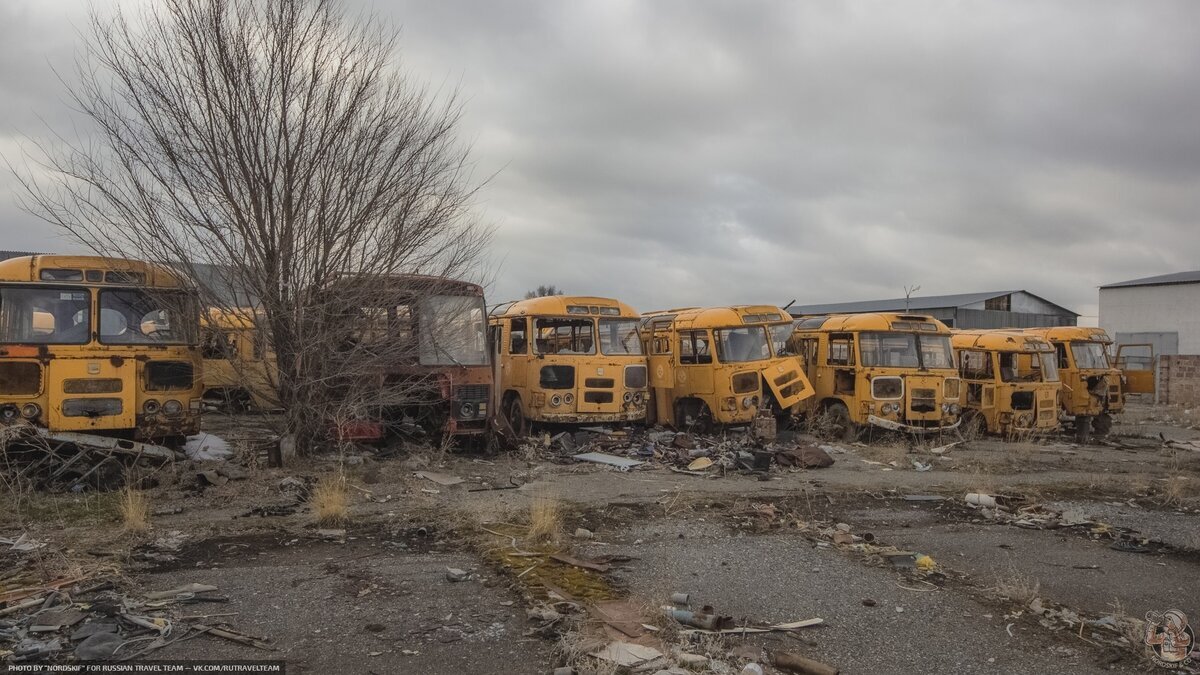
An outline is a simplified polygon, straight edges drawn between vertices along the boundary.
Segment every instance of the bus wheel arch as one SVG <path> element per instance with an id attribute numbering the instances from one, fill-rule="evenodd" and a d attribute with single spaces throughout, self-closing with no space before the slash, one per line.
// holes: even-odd
<path id="1" fill-rule="evenodd" d="M 524 413 L 523 405 L 519 393 L 513 390 L 508 390 L 503 397 L 503 404 L 502 413 L 517 437 L 523 437 L 527 434 L 528 428 L 528 423 Z"/>
<path id="2" fill-rule="evenodd" d="M 684 397 L 675 402 L 675 428 L 680 429 L 686 429 L 693 430 L 699 433 L 707 433 L 711 431 L 714 425 L 714 419 L 710 408 L 706 402 L 699 398 L 693 397 Z"/>
<path id="3" fill-rule="evenodd" d="M 822 407 L 824 416 L 828 419 L 833 436 L 845 442 L 852 442 L 858 439 L 858 429 L 851 416 L 849 408 L 841 399 L 832 398 L 823 402 Z"/>

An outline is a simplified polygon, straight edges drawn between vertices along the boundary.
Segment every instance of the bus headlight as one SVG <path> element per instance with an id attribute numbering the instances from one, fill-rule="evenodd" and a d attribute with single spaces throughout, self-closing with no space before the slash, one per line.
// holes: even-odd
<path id="1" fill-rule="evenodd" d="M 459 412 L 460 418 L 467 419 L 475 417 L 476 413 L 476 407 L 474 403 L 470 402 L 465 402 L 461 404 Z"/>
<path id="2" fill-rule="evenodd" d="M 623 402 L 628 403 L 632 402 L 633 398 L 633 393 L 628 391 L 623 394 Z"/>
<path id="3" fill-rule="evenodd" d="M 945 402 L 944 401 L 941 405 L 941 409 L 943 413 L 949 413 L 950 411 L 950 404 Z"/>
<path id="4" fill-rule="evenodd" d="M 563 401 L 566 405 L 570 405 L 574 403 L 575 398 L 573 393 L 568 393 L 563 396 Z"/>
<path id="5" fill-rule="evenodd" d="M 557 407 L 561 405 L 563 401 L 563 397 L 557 394 L 551 396 L 549 403 L 553 407 Z"/>
<path id="6" fill-rule="evenodd" d="M 21 407 L 21 415 L 29 420 L 37 417 L 41 414 L 41 409 L 38 404 L 30 402 Z"/>
<path id="7" fill-rule="evenodd" d="M 20 412 L 16 405 L 12 404 L 7 404 L 0 408 L 0 419 L 7 421 L 14 421 L 20 416 Z"/>
<path id="8" fill-rule="evenodd" d="M 955 402 L 950 405 L 950 412 L 956 415 L 961 413 L 961 406 Z"/>
<path id="9" fill-rule="evenodd" d="M 143 405 L 143 412 L 152 415 L 158 413 L 161 408 L 160 403 L 154 399 L 147 399 Z"/>
<path id="10" fill-rule="evenodd" d="M 636 392 L 633 396 L 634 403 L 637 405 L 641 405 L 644 401 L 644 397 L 642 392 Z"/>
<path id="11" fill-rule="evenodd" d="M 183 407 L 181 403 L 177 400 L 167 400 L 162 406 L 163 412 L 168 415 L 177 415 L 182 411 Z"/>
<path id="12" fill-rule="evenodd" d="M 886 414 L 891 414 L 899 412 L 900 406 L 898 403 L 883 403 L 880 409 L 881 413 Z"/>

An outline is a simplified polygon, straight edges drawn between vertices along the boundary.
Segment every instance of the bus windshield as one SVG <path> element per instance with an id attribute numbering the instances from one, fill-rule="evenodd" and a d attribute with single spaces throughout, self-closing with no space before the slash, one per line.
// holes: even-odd
<path id="1" fill-rule="evenodd" d="M 640 337 L 638 332 L 639 320 L 635 319 L 599 319 L 599 336 L 601 352 L 606 355 L 639 355 L 643 353 Z"/>
<path id="2" fill-rule="evenodd" d="M 487 352 L 485 348 L 485 310 L 482 297 L 475 296 L 433 295 L 421 299 L 419 303 L 420 363 L 424 365 L 487 365 Z"/>
<path id="3" fill-rule="evenodd" d="M 154 291 L 143 289 L 104 289 L 99 292 L 99 337 L 102 344 L 189 344 L 196 340 L 199 316 L 197 303 L 191 294 L 180 291 Z"/>
<path id="4" fill-rule="evenodd" d="M 1001 379 L 1005 382 L 1058 382 L 1058 376 L 1055 356 L 1053 352 L 1003 352 L 999 353 Z"/>
<path id="5" fill-rule="evenodd" d="M 1070 342 L 1076 368 L 1081 369 L 1109 369 L 1109 362 L 1103 344 L 1098 342 Z"/>
<path id="6" fill-rule="evenodd" d="M 792 348 L 792 338 L 795 329 L 793 323 L 770 325 L 769 328 L 773 351 L 775 357 L 792 356 L 799 355 Z"/>
<path id="7" fill-rule="evenodd" d="M 864 332 L 860 339 L 860 352 L 863 366 L 871 367 L 926 368 L 952 368 L 953 364 L 950 337 L 945 335 L 890 332 Z"/>
<path id="8" fill-rule="evenodd" d="M 766 337 L 766 332 L 763 326 L 749 326 L 736 328 L 722 329 L 715 330 L 717 355 L 719 361 L 724 363 L 756 361 L 768 358 L 770 354 Z"/>
<path id="9" fill-rule="evenodd" d="M 0 343 L 69 344 L 86 344 L 90 338 L 90 292 L 78 288 L 2 286 L 0 290 Z"/>

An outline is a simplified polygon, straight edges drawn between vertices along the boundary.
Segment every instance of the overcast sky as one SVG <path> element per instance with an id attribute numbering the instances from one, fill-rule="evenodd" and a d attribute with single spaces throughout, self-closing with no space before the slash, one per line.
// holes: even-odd
<path id="1" fill-rule="evenodd" d="M 467 100 L 462 137 L 473 145 L 477 176 L 496 174 L 479 199 L 480 215 L 497 226 L 494 254 L 499 267 L 489 300 L 500 301 L 549 282 L 571 293 L 617 296 L 644 310 L 694 304 L 828 302 L 897 297 L 905 285 L 920 284 L 920 295 L 1023 288 L 1073 309 L 1094 323 L 1098 284 L 1200 267 L 1200 3 L 1155 1 L 835 2 L 570 1 L 357 1 L 403 27 L 402 66 L 433 85 L 460 86 Z M 70 123 L 52 67 L 69 68 L 87 5 L 83 0 L 0 0 L 0 152 L 13 153 L 20 135 L 43 136 L 46 126 Z M 76 247 L 14 205 L 10 177 L 0 177 L 0 236 L 3 249 L 70 250 Z"/>

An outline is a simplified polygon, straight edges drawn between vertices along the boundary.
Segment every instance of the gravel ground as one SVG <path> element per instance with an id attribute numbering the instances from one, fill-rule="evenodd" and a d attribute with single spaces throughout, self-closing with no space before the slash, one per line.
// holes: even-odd
<path id="1" fill-rule="evenodd" d="M 238 612 L 237 616 L 221 619 L 243 632 L 269 638 L 280 650 L 272 653 L 209 637 L 190 640 L 154 652 L 155 659 L 286 659 L 288 674 L 367 673 L 464 673 L 498 675 L 549 672 L 549 642 L 521 636 L 528 627 L 520 600 L 469 555 L 454 553 L 405 553 L 350 541 L 345 545 L 316 543 L 256 550 L 234 546 L 224 547 L 230 554 L 218 558 L 219 568 L 183 569 L 140 576 L 139 581 L 152 590 L 194 582 L 216 585 L 231 601 L 223 605 L 197 605 L 195 613 Z M 480 573 L 470 581 L 451 583 L 445 579 L 445 567 L 474 568 Z"/>
<path id="2" fill-rule="evenodd" d="M 1180 512 L 1144 509 L 1124 504 L 1118 505 L 1102 502 L 1065 501 L 1048 503 L 1049 508 L 1064 510 L 1068 509 L 1081 511 L 1086 517 L 1116 526 L 1134 529 L 1143 536 L 1184 549 L 1200 550 L 1200 512 Z"/>
<path id="3" fill-rule="evenodd" d="M 791 621 L 821 616 L 828 625 L 802 633 L 803 645 L 783 637 L 773 637 L 775 648 L 799 649 L 811 657 L 837 666 L 844 673 L 915 672 L 932 673 L 1001 673 L 1026 672 L 1093 673 L 1106 668 L 1093 661 L 1098 653 L 1084 651 L 1075 643 L 1033 626 L 1015 624 L 1009 636 L 1003 612 L 954 590 L 923 592 L 904 590 L 899 585 L 915 586 L 891 570 L 867 566 L 837 551 L 814 548 L 810 542 L 796 535 L 732 536 L 726 527 L 693 519 L 639 523 L 622 534 L 619 544 L 597 548 L 636 556 L 636 560 L 624 567 L 621 575 L 635 595 L 662 602 L 673 591 L 691 592 L 694 603 L 711 604 L 721 613 L 754 620 Z M 866 598 L 876 601 L 873 607 L 863 606 Z"/>

